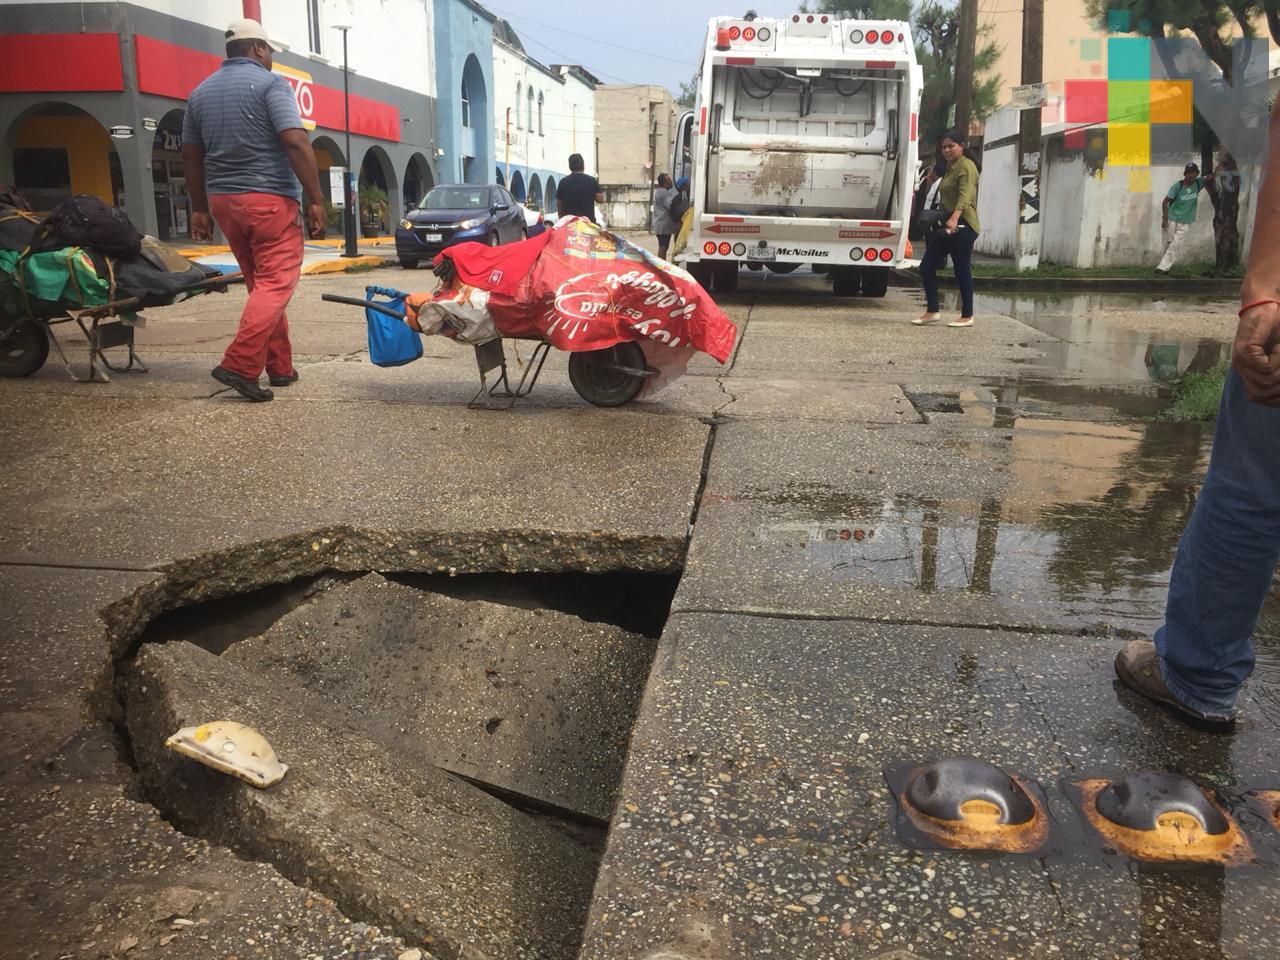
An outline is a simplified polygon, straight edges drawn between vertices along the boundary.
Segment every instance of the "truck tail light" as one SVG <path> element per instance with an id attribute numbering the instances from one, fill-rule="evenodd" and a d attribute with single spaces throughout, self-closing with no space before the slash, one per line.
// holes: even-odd
<path id="1" fill-rule="evenodd" d="M 707 241 L 703 247 L 704 254 L 711 255 L 715 254 L 717 247 L 716 243 L 713 241 Z"/>
<path id="2" fill-rule="evenodd" d="M 862 251 L 858 248 L 851 248 L 849 255 L 851 260 L 856 261 L 860 260 L 862 257 Z"/>
<path id="3" fill-rule="evenodd" d="M 891 32 L 887 31 L 882 34 L 882 43 L 885 45 L 892 45 L 894 42 L 894 36 Z"/>
<path id="4" fill-rule="evenodd" d="M 732 247 L 730 243 L 726 241 L 719 243 L 718 252 L 721 256 L 728 256 L 731 252 Z"/>
<path id="5" fill-rule="evenodd" d="M 760 27 L 757 32 L 757 37 L 760 42 L 767 42 L 771 36 L 771 30 L 767 27 Z"/>
<path id="6" fill-rule="evenodd" d="M 756 30 L 752 27 L 747 27 L 742 30 L 742 38 L 746 41 L 750 41 L 754 40 L 756 36 Z"/>
<path id="7" fill-rule="evenodd" d="M 861 44 L 864 40 L 864 34 L 862 30 L 858 29 L 853 29 L 849 36 L 850 42 L 854 44 Z"/>
<path id="8" fill-rule="evenodd" d="M 879 259 L 884 262 L 888 262 L 893 259 L 894 253 L 892 249 L 888 248 L 880 249 L 879 255 Z"/>
<path id="9" fill-rule="evenodd" d="M 880 33 L 875 30 L 866 31 L 865 38 L 868 43 L 873 44 L 879 42 Z"/>
<path id="10" fill-rule="evenodd" d="M 737 25 L 729 27 L 728 32 L 728 36 L 731 41 L 739 39 L 742 35 L 740 28 Z"/>

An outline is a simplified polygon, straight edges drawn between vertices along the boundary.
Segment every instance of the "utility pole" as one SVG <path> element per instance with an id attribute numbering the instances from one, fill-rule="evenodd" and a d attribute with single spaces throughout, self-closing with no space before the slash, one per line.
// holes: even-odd
<path id="1" fill-rule="evenodd" d="M 652 213 L 655 188 L 655 179 L 657 174 L 656 163 L 657 120 L 654 109 L 655 104 L 651 99 L 648 104 L 649 124 L 649 151 L 650 155 L 649 172 L 649 198 L 648 211 L 646 219 L 647 228 L 651 233 L 653 228 Z"/>
<path id="2" fill-rule="evenodd" d="M 972 105 L 972 94 L 974 82 L 974 67 L 978 29 L 977 16 L 978 11 L 977 0 L 960 0 L 959 11 L 956 65 L 955 70 L 955 125 L 966 139 L 969 132 Z"/>
<path id="3" fill-rule="evenodd" d="M 1037 90 L 1023 92 L 1029 105 L 1020 112 L 1020 136 L 1018 150 L 1018 169 L 1020 188 L 1018 196 L 1019 216 L 1017 222 L 1015 250 L 1016 268 L 1021 271 L 1034 269 L 1039 265 L 1042 230 L 1040 218 L 1040 183 L 1042 132 L 1041 126 L 1043 98 Z M 1024 0 L 1023 6 L 1021 82 L 1024 87 L 1043 84 L 1044 0 Z"/>
<path id="4" fill-rule="evenodd" d="M 341 31 L 343 38 L 343 66 L 344 127 L 345 135 L 346 167 L 344 179 L 346 198 L 344 213 L 344 248 L 343 257 L 352 258 L 358 256 L 357 225 L 358 212 L 357 208 L 358 198 L 351 143 L 348 53 L 348 35 L 351 25 L 334 25 L 333 28 Z"/>

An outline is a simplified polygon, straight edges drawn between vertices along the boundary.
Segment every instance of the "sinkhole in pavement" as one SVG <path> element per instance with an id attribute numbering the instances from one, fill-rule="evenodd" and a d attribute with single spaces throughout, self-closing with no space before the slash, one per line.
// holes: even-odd
<path id="1" fill-rule="evenodd" d="M 151 621 L 116 671 L 125 737 L 143 794 L 177 828 L 273 865 L 295 883 L 330 897 L 350 916 L 393 932 L 437 956 L 573 957 L 577 950 L 632 730 L 678 576 L 652 573 L 384 574 L 323 574 L 162 613 Z M 280 784 L 261 792 L 163 747 L 178 728 L 224 719 L 261 731 L 290 770 Z"/>

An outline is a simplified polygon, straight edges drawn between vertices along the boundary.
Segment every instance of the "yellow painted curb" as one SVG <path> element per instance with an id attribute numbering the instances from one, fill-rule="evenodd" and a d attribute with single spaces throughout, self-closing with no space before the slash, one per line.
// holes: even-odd
<path id="1" fill-rule="evenodd" d="M 374 238 L 359 238 L 357 246 L 377 246 L 394 245 L 395 241 L 394 236 L 381 236 Z M 307 245 L 331 247 L 335 248 L 344 246 L 346 240 L 341 237 L 328 237 L 318 240 L 306 240 Z"/>
<path id="2" fill-rule="evenodd" d="M 360 257 L 318 261 L 304 266 L 301 271 L 303 275 L 312 275 L 347 272 L 351 267 L 366 266 L 382 266 L 388 262 L 385 258 L 371 255 L 365 255 Z"/>
<path id="3" fill-rule="evenodd" d="M 231 252 L 230 246 L 200 246 L 180 249 L 176 251 L 179 255 L 189 259 L 196 259 L 207 256 L 226 254 Z"/>

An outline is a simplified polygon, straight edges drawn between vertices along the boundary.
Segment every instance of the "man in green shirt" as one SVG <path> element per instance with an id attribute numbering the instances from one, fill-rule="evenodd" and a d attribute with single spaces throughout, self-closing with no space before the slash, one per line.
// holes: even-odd
<path id="1" fill-rule="evenodd" d="M 1162 228 L 1167 244 L 1164 255 L 1156 269 L 1158 273 L 1166 275 L 1170 272 L 1197 216 L 1198 195 L 1205 185 L 1205 179 L 1199 176 L 1200 171 L 1196 163 L 1188 163 L 1184 170 L 1184 177 L 1170 188 L 1163 202 L 1162 211 Z"/>

